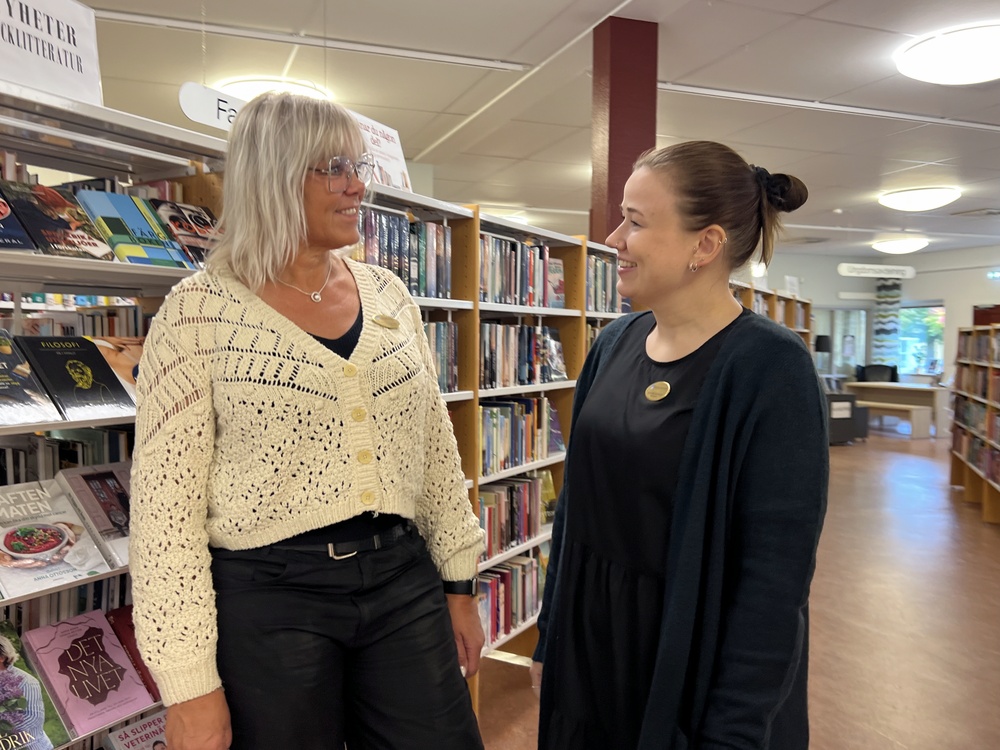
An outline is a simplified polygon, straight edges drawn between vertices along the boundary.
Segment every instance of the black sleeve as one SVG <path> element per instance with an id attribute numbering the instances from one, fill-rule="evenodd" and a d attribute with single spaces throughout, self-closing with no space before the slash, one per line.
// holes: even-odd
<path id="1" fill-rule="evenodd" d="M 751 431 L 746 451 L 738 463 L 732 523 L 733 534 L 727 546 L 726 578 L 720 646 L 701 730 L 695 746 L 700 750 L 756 750 L 767 747 L 772 721 L 791 693 L 806 643 L 808 593 L 815 565 L 817 545 L 826 507 L 829 465 L 825 399 L 807 350 L 795 341 L 783 342 L 775 356 L 764 358 L 748 425 Z"/>

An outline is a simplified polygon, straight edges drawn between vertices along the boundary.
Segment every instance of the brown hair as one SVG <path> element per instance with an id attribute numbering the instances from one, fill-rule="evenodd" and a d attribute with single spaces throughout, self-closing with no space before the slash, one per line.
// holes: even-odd
<path id="1" fill-rule="evenodd" d="M 678 196 L 678 209 L 688 231 L 696 231 L 713 224 L 719 224 L 727 235 L 726 256 L 731 269 L 739 268 L 748 262 L 760 244 L 762 261 L 767 265 L 771 260 L 775 238 L 781 227 L 778 213 L 793 211 L 805 203 L 808 193 L 806 186 L 795 177 L 783 174 L 770 174 L 766 169 L 748 164 L 736 151 L 722 144 L 709 141 L 691 141 L 645 152 L 635 163 L 633 169 L 647 168 L 668 176 Z"/>

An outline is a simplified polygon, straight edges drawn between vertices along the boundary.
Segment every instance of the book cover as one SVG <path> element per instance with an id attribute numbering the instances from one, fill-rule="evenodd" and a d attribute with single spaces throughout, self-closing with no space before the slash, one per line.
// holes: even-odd
<path id="1" fill-rule="evenodd" d="M 558 308 L 565 308 L 565 282 L 564 265 L 562 259 L 550 256 L 548 260 L 547 287 L 547 307 Z"/>
<path id="2" fill-rule="evenodd" d="M 125 649 L 148 691 L 156 702 L 160 700 L 159 690 L 148 668 L 145 664 L 137 645 L 131 604 L 106 612 L 107 618 L 119 640 Z"/>
<path id="3" fill-rule="evenodd" d="M 91 218 L 104 239 L 110 244 L 119 260 L 126 262 L 170 267 L 191 268 L 192 264 L 187 260 L 179 244 L 167 236 L 157 221 L 150 222 L 139 205 L 133 200 L 132 196 L 101 191 L 82 190 L 76 196 L 80 204 Z"/>
<path id="4" fill-rule="evenodd" d="M 0 591 L 6 599 L 27 595 L 61 584 L 88 578 L 110 570 L 67 493 L 55 479 L 0 487 Z"/>
<path id="5" fill-rule="evenodd" d="M 217 241 L 217 220 L 209 208 L 153 198 L 150 202 L 160 218 L 170 230 L 173 236 L 195 259 L 198 264 L 204 265 L 206 255 L 212 250 Z"/>
<path id="6" fill-rule="evenodd" d="M 103 259 L 111 261 L 115 258 L 111 249 L 71 194 L 65 194 L 51 187 L 0 181 L 0 195 L 11 208 L 36 246 L 46 254 L 61 256 Z"/>
<path id="7" fill-rule="evenodd" d="M 48 393 L 67 420 L 83 420 L 116 417 L 133 417 L 135 412 L 134 402 L 94 343 L 82 337 L 27 337 L 19 336 L 14 339 Z"/>
<path id="8" fill-rule="evenodd" d="M 69 733 L 55 709 L 52 699 L 37 673 L 26 652 L 13 624 L 5 620 L 0 623 L 0 748 L 15 750 L 48 750 L 66 743 L 70 740 Z"/>
<path id="9" fill-rule="evenodd" d="M 553 406 L 549 406 L 549 436 L 548 449 L 549 455 L 565 451 L 566 449 L 564 438 L 562 432 L 557 409 Z"/>
<path id="10" fill-rule="evenodd" d="M 91 611 L 64 621 L 25 632 L 22 639 L 43 681 L 47 686 L 64 721 L 75 736 L 88 734 L 151 706 L 153 701 L 103 613 L 99 611 Z"/>
<path id="11" fill-rule="evenodd" d="M 118 463 L 79 467 L 60 471 L 56 478 L 60 485 L 73 499 L 83 515 L 83 521 L 93 535 L 94 540 L 109 564 L 114 567 L 128 566 L 128 553 L 130 510 L 130 480 L 131 462 L 123 461 Z"/>
<path id="12" fill-rule="evenodd" d="M 86 339 L 94 343 L 134 402 L 136 395 L 136 379 L 138 375 L 138 368 L 143 352 L 144 336 L 85 336 Z"/>
<path id="13" fill-rule="evenodd" d="M 543 327 L 544 362 L 542 382 L 549 382 L 567 380 L 568 378 L 563 349 L 559 333 L 557 329 L 550 327 Z"/>
<path id="14" fill-rule="evenodd" d="M 108 738 L 111 746 L 109 750 L 167 750 L 165 736 L 166 710 L 162 709 L 156 712 L 129 722 L 125 727 L 109 733 Z"/>
<path id="15" fill-rule="evenodd" d="M 0 250 L 11 250 L 35 252 L 39 252 L 21 223 L 14 214 L 10 205 L 0 197 Z"/>
<path id="16" fill-rule="evenodd" d="M 60 413 L 33 372 L 30 365 L 21 354 L 8 331 L 0 328 L 0 424 L 5 426 L 59 421 L 63 418 Z"/>

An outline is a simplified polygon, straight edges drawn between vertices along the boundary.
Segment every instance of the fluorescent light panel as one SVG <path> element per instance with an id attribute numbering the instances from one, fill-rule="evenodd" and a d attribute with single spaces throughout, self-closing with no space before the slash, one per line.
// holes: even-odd
<path id="1" fill-rule="evenodd" d="M 1000 21 L 990 21 L 953 27 L 933 32 L 911 41 L 899 48 L 893 56 L 898 71 L 903 75 L 916 80 L 941 85 L 970 85 L 1000 79 L 1000 56 L 996 53 L 1000 45 Z"/>

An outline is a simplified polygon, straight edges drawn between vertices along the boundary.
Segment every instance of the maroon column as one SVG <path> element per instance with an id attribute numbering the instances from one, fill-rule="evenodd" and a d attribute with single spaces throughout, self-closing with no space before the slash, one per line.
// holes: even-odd
<path id="1" fill-rule="evenodd" d="M 592 174 L 590 225 L 589 239 L 603 243 L 608 235 L 621 221 L 620 207 L 623 187 L 631 173 L 632 164 L 641 153 L 655 146 L 656 126 L 658 25 L 650 22 L 611 17 L 596 27 L 593 33 Z"/>

